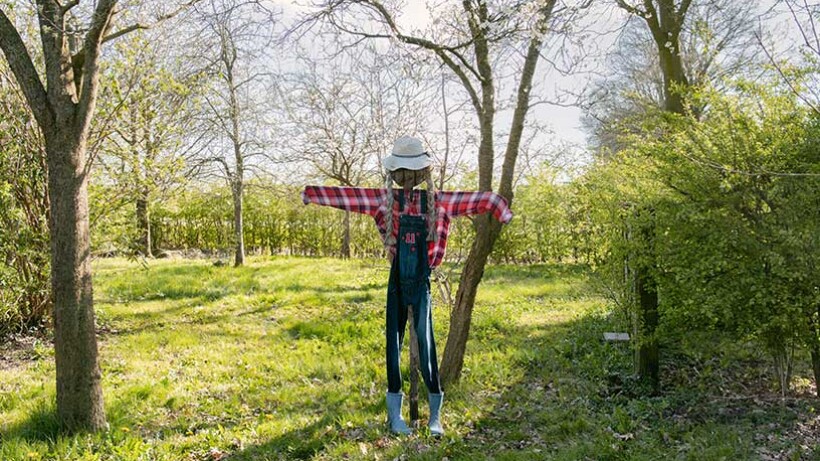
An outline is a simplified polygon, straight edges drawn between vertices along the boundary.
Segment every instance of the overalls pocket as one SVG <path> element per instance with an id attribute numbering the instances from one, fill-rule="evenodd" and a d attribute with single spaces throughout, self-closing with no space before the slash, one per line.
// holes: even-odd
<path id="1" fill-rule="evenodd" d="M 399 281 L 403 283 L 416 282 L 423 278 L 425 269 L 423 266 L 423 257 L 426 250 L 426 236 L 423 230 L 423 218 L 412 216 L 402 216 L 400 226 L 398 242 Z"/>

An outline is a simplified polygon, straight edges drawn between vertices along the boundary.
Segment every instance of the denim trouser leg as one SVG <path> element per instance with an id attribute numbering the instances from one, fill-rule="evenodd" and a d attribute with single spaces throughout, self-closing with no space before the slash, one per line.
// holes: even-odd
<path id="1" fill-rule="evenodd" d="M 419 362 L 421 373 L 429 392 L 436 394 L 441 393 L 438 371 L 437 357 L 433 333 L 431 301 L 429 283 L 428 279 L 419 290 L 419 295 L 417 300 L 417 304 L 413 304 L 413 311 L 414 317 L 413 322 L 418 340 L 419 352 Z"/>
<path id="2" fill-rule="evenodd" d="M 403 341 L 407 319 L 407 309 L 400 309 L 400 294 L 398 290 L 398 285 L 394 280 L 394 271 L 392 268 L 388 288 L 386 312 L 386 351 L 388 386 L 388 392 L 395 393 L 401 392 L 400 353 Z"/>
<path id="3" fill-rule="evenodd" d="M 422 219 L 417 217 L 401 216 L 397 253 L 391 268 L 388 289 L 386 312 L 386 351 L 388 382 L 388 391 L 394 393 L 401 392 L 401 377 L 399 361 L 407 318 L 407 308 L 412 305 L 414 315 L 412 320 L 418 339 L 420 365 L 422 376 L 430 393 L 441 393 L 432 323 L 429 271 L 427 256 L 426 228 Z"/>

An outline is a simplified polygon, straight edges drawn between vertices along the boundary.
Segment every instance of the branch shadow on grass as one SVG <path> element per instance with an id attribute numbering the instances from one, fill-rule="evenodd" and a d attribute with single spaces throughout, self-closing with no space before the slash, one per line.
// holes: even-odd
<path id="1" fill-rule="evenodd" d="M 269 439 L 260 444 L 252 445 L 232 454 L 229 458 L 233 461 L 253 461 L 261 459 L 311 459 L 324 451 L 331 443 L 340 438 L 354 438 L 364 440 L 368 439 L 368 428 L 343 427 L 340 423 L 341 419 L 347 414 L 354 410 L 339 402 L 328 406 L 319 419 L 307 425 L 290 430 Z M 379 401 L 359 408 L 357 412 L 364 412 L 369 415 L 368 420 L 379 418 L 384 411 L 383 402 Z M 378 432 L 382 437 L 386 433 Z"/>
<path id="2" fill-rule="evenodd" d="M 449 434 L 443 442 L 413 436 L 382 444 L 386 431 L 364 431 L 353 439 L 326 428 L 337 424 L 338 408 L 329 408 L 321 419 L 306 426 L 292 430 L 232 455 L 232 459 L 248 460 L 273 458 L 302 459 L 335 454 L 327 449 L 336 441 L 360 442 L 378 451 L 385 444 L 387 460 L 406 453 L 409 459 L 521 459 L 679 459 L 682 455 L 705 459 L 752 459 L 760 456 L 762 450 L 788 457 L 788 453 L 808 454 L 788 439 L 759 439 L 761 431 L 787 434 L 799 429 L 813 399 L 804 399 L 792 404 L 768 404 L 752 396 L 747 399 L 725 399 L 716 380 L 734 379 L 725 375 L 699 378 L 695 381 L 681 381 L 676 377 L 692 365 L 672 345 L 665 349 L 663 395 L 651 398 L 632 376 L 632 349 L 628 344 L 608 343 L 603 340 L 603 332 L 618 328 L 612 318 L 599 313 L 592 313 L 564 323 L 521 326 L 507 324 L 502 331 L 488 332 L 498 326 L 491 321 L 475 325 L 479 336 L 496 335 L 505 339 L 512 350 L 511 362 L 514 378 L 494 394 L 482 383 L 470 378 L 446 391 L 448 395 L 444 422 Z M 490 339 L 480 339 L 471 345 L 470 354 L 492 353 L 499 343 Z M 372 413 L 384 413 L 381 400 L 373 399 Z M 472 413 L 482 415 L 471 422 L 461 415 Z M 486 409 L 473 407 L 483 399 Z M 704 351 L 712 346 L 702 345 Z"/>
<path id="3" fill-rule="evenodd" d="M 602 333 L 618 327 L 610 316 L 590 314 L 564 324 L 515 329 L 506 336 L 523 339 L 516 346 L 516 368 L 523 371 L 520 378 L 508 384 L 499 395 L 493 408 L 474 424 L 474 429 L 464 436 L 462 449 L 469 459 L 679 459 L 684 455 L 700 459 L 754 459 L 767 452 L 779 459 L 815 459 L 802 457 L 813 450 L 804 451 L 786 436 L 773 437 L 769 434 L 792 434 L 801 427 L 800 419 L 813 418 L 809 409 L 815 399 L 801 397 L 785 402 L 774 403 L 777 397 L 772 390 L 759 394 L 726 396 L 726 382 L 737 379 L 736 373 L 760 365 L 758 359 L 735 355 L 738 351 L 726 352 L 727 362 L 737 369 L 720 369 L 709 375 L 697 375 L 700 364 L 674 343 L 668 343 L 662 353 L 662 394 L 654 398 L 632 374 L 632 350 L 629 344 L 604 342 Z M 698 346 L 701 353 L 724 349 L 725 338 L 706 334 Z M 680 380 L 681 375 L 692 376 L 687 380 Z M 740 382 L 735 390 L 745 389 Z"/>
<path id="4" fill-rule="evenodd" d="M 6 431 L 0 435 L 0 444 L 6 441 L 17 439 L 28 441 L 53 442 L 61 435 L 66 433 L 61 427 L 58 420 L 56 412 L 56 406 L 53 402 L 48 403 L 44 400 L 31 410 L 25 419 L 12 426 Z"/>

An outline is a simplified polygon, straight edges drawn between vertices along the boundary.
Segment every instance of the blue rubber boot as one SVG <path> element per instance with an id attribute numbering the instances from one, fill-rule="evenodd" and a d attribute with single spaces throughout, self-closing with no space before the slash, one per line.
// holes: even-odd
<path id="1" fill-rule="evenodd" d="M 428 396 L 430 415 L 428 425 L 431 435 L 436 436 L 442 436 L 444 433 L 440 420 L 440 411 L 443 401 L 443 393 L 435 394 L 431 392 Z"/>
<path id="2" fill-rule="evenodd" d="M 389 391 L 386 395 L 386 399 L 388 415 L 388 421 L 391 431 L 396 434 L 405 435 L 410 434 L 412 431 L 406 424 L 401 415 L 401 412 L 403 396 L 401 393 L 390 393 Z"/>

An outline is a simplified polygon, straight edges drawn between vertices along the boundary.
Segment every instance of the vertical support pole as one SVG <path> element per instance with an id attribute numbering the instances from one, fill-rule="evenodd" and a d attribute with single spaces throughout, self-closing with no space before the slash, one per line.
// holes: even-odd
<path id="1" fill-rule="evenodd" d="M 410 393 L 409 397 L 410 407 L 410 422 L 412 427 L 418 427 L 419 413 L 418 407 L 419 399 L 419 358 L 418 341 L 415 328 L 414 314 L 412 305 L 408 305 L 408 318 L 410 322 L 410 368 L 409 372 L 410 382 Z"/>

